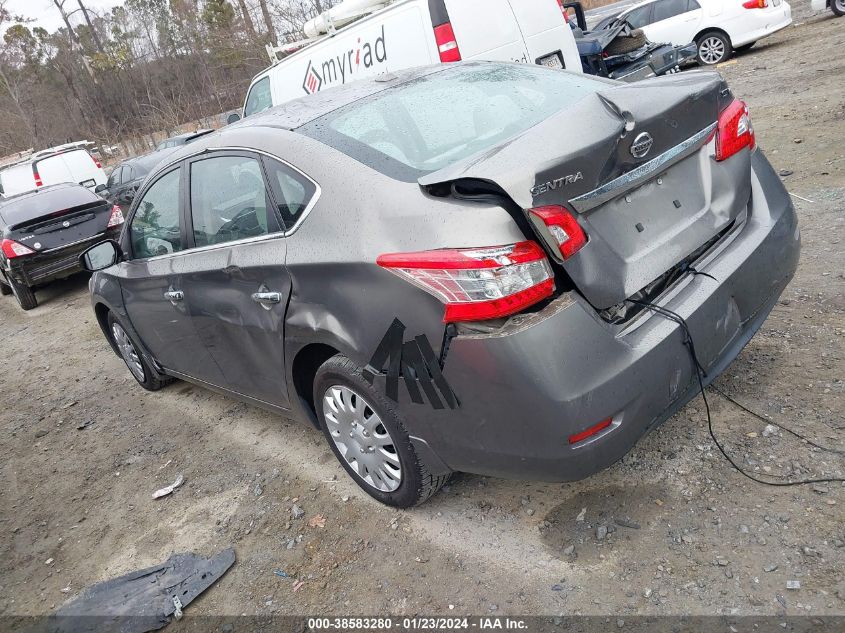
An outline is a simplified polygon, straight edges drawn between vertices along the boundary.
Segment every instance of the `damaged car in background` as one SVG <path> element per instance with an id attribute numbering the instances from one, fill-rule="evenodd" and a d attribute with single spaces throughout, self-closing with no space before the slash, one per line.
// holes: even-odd
<path id="1" fill-rule="evenodd" d="M 584 13 L 580 2 L 565 3 L 562 8 L 573 9 L 578 27 L 570 21 L 584 72 L 589 74 L 632 82 L 651 77 L 680 72 L 683 67 L 695 61 L 697 52 L 695 44 L 676 46 L 670 43 L 656 43 L 649 40 L 641 29 L 634 29 L 625 19 L 615 20 L 610 24 L 588 32 Z"/>
<path id="2" fill-rule="evenodd" d="M 685 345 L 687 327 L 707 383 L 723 372 L 762 324 L 796 269 L 801 239 L 789 195 L 756 143 L 748 110 L 716 73 L 702 72 L 624 83 L 535 66 L 489 62 L 469 62 L 403 71 L 337 88 L 260 113 L 183 148 L 151 173 L 134 202 L 119 240 L 96 245 L 81 257 L 90 271 L 93 308 L 105 336 L 143 388 L 155 390 L 177 377 L 318 426 L 340 463 L 363 490 L 383 503 L 407 508 L 435 494 L 453 471 L 531 480 L 564 481 L 583 478 L 618 461 L 641 437 L 689 401 L 698 392 L 697 370 Z M 677 315 L 684 325 L 662 317 L 661 311 Z"/>

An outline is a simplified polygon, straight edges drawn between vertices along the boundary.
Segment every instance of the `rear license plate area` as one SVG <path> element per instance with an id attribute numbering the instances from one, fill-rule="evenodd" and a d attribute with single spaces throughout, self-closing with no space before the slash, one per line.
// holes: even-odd
<path id="1" fill-rule="evenodd" d="M 537 59 L 537 64 L 550 68 L 562 70 L 566 67 L 563 61 L 562 55 L 559 51 L 542 57 Z"/>

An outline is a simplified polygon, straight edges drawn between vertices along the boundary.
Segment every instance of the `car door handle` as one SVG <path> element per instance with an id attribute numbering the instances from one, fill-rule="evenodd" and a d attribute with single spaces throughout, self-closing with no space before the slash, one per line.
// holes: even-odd
<path id="1" fill-rule="evenodd" d="M 265 306 L 269 304 L 276 304 L 281 302 L 281 293 L 278 292 L 262 291 L 251 294 L 252 300 Z"/>
<path id="2" fill-rule="evenodd" d="M 177 290 L 172 291 L 168 291 L 163 294 L 165 298 L 172 302 L 181 301 L 184 299 L 184 292 Z"/>

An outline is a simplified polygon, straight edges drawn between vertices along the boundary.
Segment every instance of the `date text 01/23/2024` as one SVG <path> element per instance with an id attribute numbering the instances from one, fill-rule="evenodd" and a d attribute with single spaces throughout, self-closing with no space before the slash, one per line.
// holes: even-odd
<path id="1" fill-rule="evenodd" d="M 478 617 L 474 618 L 460 617 L 429 617 L 417 616 L 413 617 L 396 618 L 388 617 L 352 617 L 308 618 L 307 625 L 308 630 L 333 630 L 348 631 L 363 630 L 367 631 L 408 630 L 421 630 L 448 631 L 476 629 L 481 630 L 523 630 L 528 628 L 526 621 L 518 618 L 502 617 Z"/>

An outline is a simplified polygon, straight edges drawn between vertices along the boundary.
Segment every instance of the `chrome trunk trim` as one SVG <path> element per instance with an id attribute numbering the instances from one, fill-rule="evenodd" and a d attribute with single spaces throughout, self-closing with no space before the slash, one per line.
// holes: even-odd
<path id="1" fill-rule="evenodd" d="M 591 191 L 569 201 L 573 208 L 579 213 L 583 213 L 603 204 L 619 195 L 623 192 L 643 183 L 658 171 L 685 158 L 701 148 L 716 130 L 717 124 L 713 123 L 693 136 L 649 161 L 605 184 Z"/>

